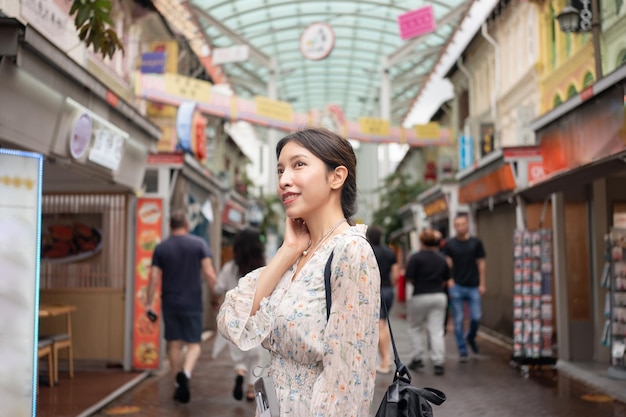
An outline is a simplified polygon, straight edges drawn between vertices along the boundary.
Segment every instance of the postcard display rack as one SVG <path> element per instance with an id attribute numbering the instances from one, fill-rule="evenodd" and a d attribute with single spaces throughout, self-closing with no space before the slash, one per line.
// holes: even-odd
<path id="1" fill-rule="evenodd" d="M 543 366 L 550 366 L 555 371 L 556 359 L 553 355 L 553 320 L 552 316 L 553 308 L 552 285 L 552 234 L 550 230 L 541 229 L 536 231 L 522 230 L 516 230 L 514 236 L 514 275 L 513 310 L 514 340 L 511 364 L 520 368 L 524 377 L 528 378 L 531 369 Z"/>
<path id="2" fill-rule="evenodd" d="M 626 262 L 626 229 L 612 228 L 606 240 L 607 246 L 606 261 L 601 279 L 601 286 L 607 289 L 605 301 L 605 315 L 606 319 L 601 342 L 611 350 L 611 364 L 608 370 L 608 376 L 618 379 L 626 379 Z"/>

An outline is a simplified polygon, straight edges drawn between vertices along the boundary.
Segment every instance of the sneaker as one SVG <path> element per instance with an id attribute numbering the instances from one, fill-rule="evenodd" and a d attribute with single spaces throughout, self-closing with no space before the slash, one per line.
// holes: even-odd
<path id="1" fill-rule="evenodd" d="M 465 353 L 464 353 L 460 355 L 460 363 L 467 363 L 468 361 L 468 355 Z"/>
<path id="2" fill-rule="evenodd" d="M 434 368 L 434 374 L 437 375 L 443 375 L 444 373 L 444 367 L 441 365 L 435 365 Z"/>
<path id="3" fill-rule="evenodd" d="M 476 339 L 473 339 L 467 338 L 466 341 L 469 346 L 474 354 L 478 354 L 479 352 L 478 346 L 475 340 Z"/>
<path id="4" fill-rule="evenodd" d="M 233 397 L 237 400 L 242 400 L 243 396 L 243 387 L 244 377 L 241 375 L 237 375 L 235 382 L 235 385 L 233 391 Z"/>
<path id="5" fill-rule="evenodd" d="M 188 403 L 190 399 L 189 380 L 183 371 L 176 374 L 176 381 L 178 385 L 174 395 L 174 399 L 182 403 Z"/>
<path id="6" fill-rule="evenodd" d="M 416 371 L 424 367 L 422 360 L 418 359 L 413 359 L 409 365 L 408 366 L 409 369 L 415 371 Z"/>

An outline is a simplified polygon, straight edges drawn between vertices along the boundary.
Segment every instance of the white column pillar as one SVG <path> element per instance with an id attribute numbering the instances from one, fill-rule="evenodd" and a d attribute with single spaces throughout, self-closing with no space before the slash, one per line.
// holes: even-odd
<path id="1" fill-rule="evenodd" d="M 275 154 L 276 146 L 279 140 L 277 129 L 272 128 L 268 128 L 268 137 L 267 141 L 269 150 L 267 153 L 267 170 L 270 174 L 268 180 L 268 189 L 264 191 L 269 195 L 276 193 L 277 185 L 277 178 L 272 167 L 276 167 L 276 158 Z M 272 58 L 268 77 L 267 90 L 268 98 L 275 100 L 277 99 L 277 85 L 276 81 L 277 73 L 277 67 L 275 58 Z"/>
<path id="2" fill-rule="evenodd" d="M 554 285 L 555 291 L 554 298 L 556 313 L 555 321 L 558 340 L 558 353 L 559 359 L 566 360 L 570 360 L 570 347 L 569 322 L 567 288 L 566 246 L 565 226 L 565 206 L 563 192 L 552 193 L 551 199 L 552 204 L 553 238 L 553 252 L 554 256 L 553 273 Z"/>
<path id="3" fill-rule="evenodd" d="M 383 58 L 381 67 L 381 81 L 379 98 L 380 114 L 380 118 L 387 120 L 391 125 L 391 89 L 389 73 L 387 66 L 386 58 Z M 390 174 L 390 167 L 389 144 L 382 144 L 383 155 L 382 164 L 379 177 L 384 178 Z"/>

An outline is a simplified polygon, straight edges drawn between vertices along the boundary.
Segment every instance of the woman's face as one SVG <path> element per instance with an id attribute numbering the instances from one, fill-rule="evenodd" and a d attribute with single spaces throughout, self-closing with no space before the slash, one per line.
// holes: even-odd
<path id="1" fill-rule="evenodd" d="M 306 218 L 329 200 L 331 189 L 329 184 L 327 167 L 324 162 L 302 146 L 293 141 L 287 143 L 282 149 L 278 159 L 277 169 L 278 179 L 278 195 L 281 199 L 285 207 L 287 216 L 291 218 Z"/>

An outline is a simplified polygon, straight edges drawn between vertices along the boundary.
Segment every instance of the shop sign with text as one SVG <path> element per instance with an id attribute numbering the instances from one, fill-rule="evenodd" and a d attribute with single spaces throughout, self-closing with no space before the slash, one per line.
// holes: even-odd
<path id="1" fill-rule="evenodd" d="M 442 197 L 424 205 L 424 211 L 427 217 L 430 217 L 436 214 L 448 211 L 448 207 L 447 202 L 445 197 Z"/>

